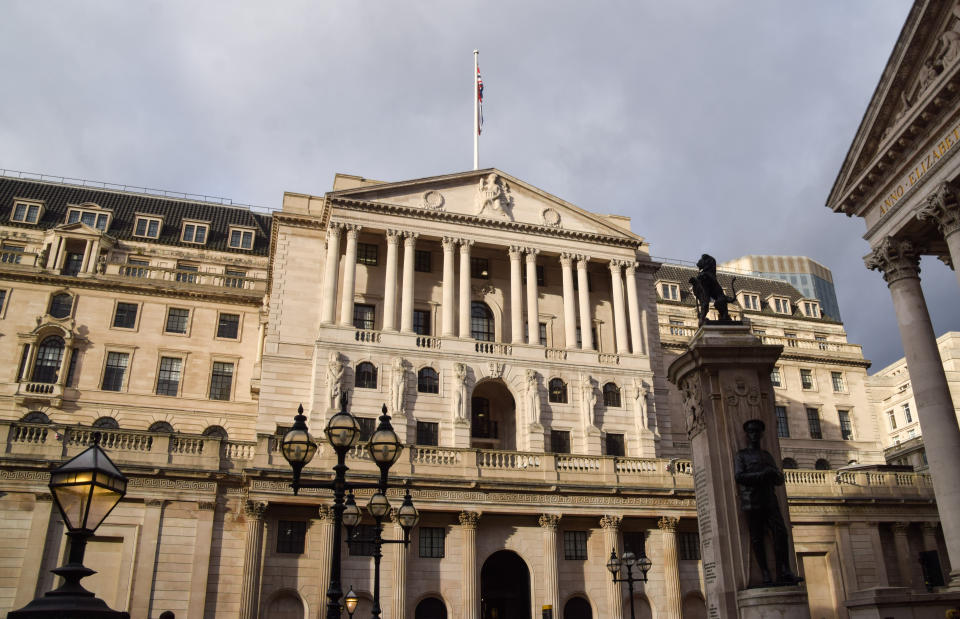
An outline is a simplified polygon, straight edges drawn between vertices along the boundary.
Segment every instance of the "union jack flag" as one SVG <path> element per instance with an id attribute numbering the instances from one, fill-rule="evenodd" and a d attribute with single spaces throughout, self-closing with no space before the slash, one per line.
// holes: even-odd
<path id="1" fill-rule="evenodd" d="M 478 121 L 478 135 L 482 133 L 483 119 L 482 104 L 483 106 L 483 85 L 482 78 L 478 67 L 476 77 L 477 83 L 478 113 L 479 116 Z"/>

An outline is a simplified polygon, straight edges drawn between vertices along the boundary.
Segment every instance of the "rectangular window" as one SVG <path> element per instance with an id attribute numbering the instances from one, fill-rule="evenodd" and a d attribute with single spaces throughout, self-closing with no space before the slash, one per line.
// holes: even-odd
<path id="1" fill-rule="evenodd" d="M 550 448 L 551 452 L 556 453 L 566 454 L 570 453 L 570 431 L 551 430 L 550 439 Z"/>
<path id="2" fill-rule="evenodd" d="M 243 288 L 245 284 L 245 278 L 247 274 L 245 270 L 225 268 L 224 273 L 224 286 L 232 288 Z"/>
<path id="3" fill-rule="evenodd" d="M 113 323 L 113 327 L 122 328 L 127 328 L 131 329 L 135 327 L 138 309 L 138 305 L 134 303 L 117 302 Z"/>
<path id="4" fill-rule="evenodd" d="M 777 426 L 777 435 L 781 438 L 787 438 L 790 436 L 787 415 L 787 410 L 785 406 L 775 406 L 775 410 Z"/>
<path id="5" fill-rule="evenodd" d="M 787 340 L 786 344 L 790 347 L 798 347 L 797 334 L 793 332 L 784 332 L 784 336 Z"/>
<path id="6" fill-rule="evenodd" d="M 253 231 L 236 229 L 231 229 L 230 232 L 228 245 L 232 248 L 236 248 L 248 250 L 253 248 Z"/>
<path id="7" fill-rule="evenodd" d="M 14 213 L 11 219 L 16 222 L 35 224 L 38 222 L 40 211 L 40 205 L 21 202 L 16 202 L 14 209 Z"/>
<path id="8" fill-rule="evenodd" d="M 487 258 L 471 257 L 470 262 L 471 278 L 480 279 L 490 279 L 489 265 L 489 261 Z"/>
<path id="9" fill-rule="evenodd" d="M 279 520 L 277 523 L 277 541 L 276 552 L 280 554 L 303 554 L 305 545 L 306 521 L 293 521 Z"/>
<path id="10" fill-rule="evenodd" d="M 156 395 L 177 396 L 179 392 L 179 386 L 181 379 L 182 363 L 182 359 L 175 357 L 161 357 L 158 375 L 156 390 Z"/>
<path id="11" fill-rule="evenodd" d="M 364 556 L 371 557 L 375 555 L 376 547 L 372 541 L 376 533 L 374 525 L 368 525 L 362 524 L 354 527 L 353 533 L 355 538 L 363 541 L 352 541 L 351 537 L 347 536 L 349 552 L 350 556 Z"/>
<path id="12" fill-rule="evenodd" d="M 624 552 L 632 552 L 638 558 L 647 556 L 645 546 L 647 536 L 645 531 L 624 531 L 622 534 L 623 540 Z"/>
<path id="13" fill-rule="evenodd" d="M 543 346 L 547 346 L 547 324 L 541 321 L 538 325 L 538 330 L 539 344 Z"/>
<path id="14" fill-rule="evenodd" d="M 3 242 L 2 245 L 2 252 L 0 252 L 0 262 L 14 264 L 20 264 L 22 259 L 22 255 L 25 250 L 25 245 Z"/>
<path id="15" fill-rule="evenodd" d="M 77 376 L 76 371 L 80 353 L 79 348 L 70 348 L 70 361 L 65 386 L 75 388 L 77 385 Z"/>
<path id="16" fill-rule="evenodd" d="M 378 262 L 378 247 L 376 244 L 364 243 L 357 243 L 357 264 L 361 264 L 369 266 L 377 266 Z"/>
<path id="17" fill-rule="evenodd" d="M 117 391 L 121 391 L 124 381 L 125 373 L 128 365 L 129 353 L 112 352 L 108 352 L 101 390 Z"/>
<path id="18" fill-rule="evenodd" d="M 414 269 L 417 272 L 423 272 L 428 273 L 432 271 L 431 256 L 431 252 L 428 250 L 415 250 Z"/>
<path id="19" fill-rule="evenodd" d="M 823 335 L 815 335 L 815 340 L 817 343 L 819 350 L 824 351 L 828 349 L 827 341 L 827 337 Z"/>
<path id="20" fill-rule="evenodd" d="M 790 314 L 790 303 L 788 299 L 776 297 L 773 300 L 773 304 L 775 312 L 785 314 Z"/>
<path id="21" fill-rule="evenodd" d="M 812 370 L 808 369 L 801 369 L 800 371 L 802 388 L 806 390 L 810 390 L 814 389 L 814 383 L 813 379 Z"/>
<path id="22" fill-rule="evenodd" d="M 360 430 L 357 440 L 358 443 L 367 443 L 375 430 L 376 424 L 376 418 L 356 417 Z"/>
<path id="23" fill-rule="evenodd" d="M 834 392 L 844 392 L 845 390 L 843 376 L 843 372 L 831 372 L 831 377 L 833 389 Z"/>
<path id="24" fill-rule="evenodd" d="M 887 411 L 888 422 L 891 430 L 897 429 L 897 423 L 894 410 Z"/>
<path id="25" fill-rule="evenodd" d="M 538 286 L 546 286 L 545 277 L 545 267 L 542 265 L 536 265 L 536 277 Z"/>
<path id="26" fill-rule="evenodd" d="M 214 362 L 211 374 L 210 390 L 209 394 L 211 400 L 230 400 L 232 385 L 232 381 L 234 370 L 234 364 L 230 362 Z"/>
<path id="27" fill-rule="evenodd" d="M 912 415 L 910 406 L 909 402 L 902 404 L 902 408 L 904 415 L 906 424 L 912 423 Z M 0 306 L 2 306 L 2 303 L 0 303 Z"/>
<path id="28" fill-rule="evenodd" d="M 143 217 L 136 217 L 135 224 L 134 236 L 149 238 L 158 238 L 161 225 L 161 219 Z M 88 214 L 85 212 L 80 221 Z M 94 226 L 93 220 L 89 225 Z"/>
<path id="29" fill-rule="evenodd" d="M 774 387 L 782 387 L 782 381 L 781 372 L 779 367 L 775 367 L 771 373 L 771 382 Z"/>
<path id="30" fill-rule="evenodd" d="M 436 422 L 429 422 L 417 421 L 417 436 L 416 440 L 418 445 L 433 446 L 438 446 L 438 438 L 439 424 Z"/>
<path id="31" fill-rule="evenodd" d="M 684 321 L 681 319 L 669 318 L 669 324 L 670 328 L 669 331 L 671 335 L 679 335 L 681 336 L 685 334 L 684 325 Z"/>
<path id="32" fill-rule="evenodd" d="M 374 329 L 375 317 L 375 306 L 367 304 L 354 304 L 354 312 L 353 323 L 355 328 L 358 329 L 370 330 Z"/>
<path id="33" fill-rule="evenodd" d="M 445 541 L 446 527 L 425 527 L 421 526 L 418 530 L 419 540 L 419 556 L 422 558 L 444 558 L 445 548 Z"/>
<path id="34" fill-rule="evenodd" d="M 564 558 L 567 560 L 587 560 L 587 531 L 564 531 L 563 536 Z"/>
<path id="35" fill-rule="evenodd" d="M 165 327 L 164 331 L 168 333 L 184 334 L 187 333 L 187 328 L 190 314 L 189 309 L 181 308 L 169 308 Z"/>
<path id="36" fill-rule="evenodd" d="M 176 268 L 177 272 L 175 278 L 176 282 L 189 283 L 197 283 L 197 274 L 200 268 L 196 265 L 178 263 Z"/>
<path id="37" fill-rule="evenodd" d="M 744 309 L 755 310 L 760 310 L 760 300 L 758 295 L 750 294 L 743 294 L 744 305 Z"/>
<path id="38" fill-rule="evenodd" d="M 806 410 L 810 435 L 810 438 L 815 439 L 823 439 L 819 415 L 819 411 L 815 408 L 807 408 Z"/>
<path id="39" fill-rule="evenodd" d="M 760 328 L 754 328 L 753 330 L 753 334 L 758 336 L 762 336 L 766 335 L 766 329 Z"/>
<path id="40" fill-rule="evenodd" d="M 819 309 L 818 304 L 809 302 L 804 302 L 804 312 L 806 316 L 815 318 L 819 317 Z"/>
<path id="41" fill-rule="evenodd" d="M 429 310 L 413 310 L 413 329 L 416 334 L 429 337 L 431 328 L 430 314 Z"/>
<path id="42" fill-rule="evenodd" d="M 207 236 L 208 226 L 204 224 L 190 223 L 183 223 L 182 241 L 188 243 L 201 244 L 205 244 Z"/>
<path id="43" fill-rule="evenodd" d="M 853 440 L 853 434 L 851 421 L 849 411 L 845 410 L 838 410 L 838 414 L 842 438 L 844 440 Z"/>
<path id="44" fill-rule="evenodd" d="M 2 317 L 5 306 L 5 303 L 7 299 L 7 293 L 8 291 L 4 289 L 0 289 L 0 317 Z"/>
<path id="45" fill-rule="evenodd" d="M 121 267 L 121 273 L 125 276 L 129 277 L 144 278 L 149 277 L 150 272 L 148 268 L 149 264 L 149 260 L 128 257 L 126 265 Z"/>
<path id="46" fill-rule="evenodd" d="M 662 298 L 666 300 L 679 300 L 679 286 L 676 284 L 662 283 L 660 288 Z"/>
<path id="47" fill-rule="evenodd" d="M 240 317 L 238 314 L 222 313 L 218 317 L 217 338 L 230 339 L 234 340 L 238 338 Z"/>
<path id="48" fill-rule="evenodd" d="M 577 348 L 583 348 L 581 331 L 581 327 L 577 325 L 576 330 Z M 596 334 L 596 327 L 590 329 L 591 330 L 593 349 L 595 350 L 598 344 Z"/>
<path id="49" fill-rule="evenodd" d="M 680 560 L 701 560 L 700 549 L 700 541 L 698 532 L 679 532 L 677 536 L 678 555 Z"/>
<path id="50" fill-rule="evenodd" d="M 611 456 L 616 456 L 621 457 L 625 456 L 625 445 L 624 434 L 620 434 L 606 433 L 605 447 L 606 455 Z"/>

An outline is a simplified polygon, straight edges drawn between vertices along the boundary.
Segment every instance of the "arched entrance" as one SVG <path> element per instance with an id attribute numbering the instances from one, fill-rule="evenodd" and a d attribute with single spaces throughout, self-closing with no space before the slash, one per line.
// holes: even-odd
<path id="1" fill-rule="evenodd" d="M 477 384 L 473 391 L 471 402 L 471 446 L 477 448 L 511 450 L 517 450 L 516 404 L 512 395 L 503 382 L 499 380 L 486 380 Z"/>
<path id="2" fill-rule="evenodd" d="M 530 582 L 529 571 L 524 561 L 515 552 L 504 550 L 492 554 L 485 562 L 481 571 L 481 619 L 530 619 Z"/>
<path id="3" fill-rule="evenodd" d="M 577 596 L 568 600 L 564 607 L 562 619 L 592 619 L 592 610 L 588 601 L 582 597 Z"/>
<path id="4" fill-rule="evenodd" d="M 447 619 L 448 615 L 443 601 L 436 597 L 429 597 L 420 601 L 415 610 L 415 615 L 414 619 Z"/>

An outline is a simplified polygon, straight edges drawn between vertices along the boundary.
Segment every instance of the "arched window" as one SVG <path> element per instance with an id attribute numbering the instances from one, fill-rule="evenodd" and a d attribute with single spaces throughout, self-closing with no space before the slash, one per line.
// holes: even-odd
<path id="1" fill-rule="evenodd" d="M 494 320 L 493 313 L 486 304 L 482 302 L 474 301 L 471 307 L 471 337 L 477 340 L 484 341 L 494 341 Z"/>
<path id="2" fill-rule="evenodd" d="M 164 433 L 174 433 L 174 428 L 170 423 L 163 421 L 159 421 L 153 423 L 147 430 L 151 432 Z"/>
<path id="3" fill-rule="evenodd" d="M 56 336 L 49 336 L 42 341 L 38 349 L 31 380 L 34 382 L 47 383 L 56 383 L 63 358 L 65 344 L 63 338 Z"/>
<path id="4" fill-rule="evenodd" d="M 619 388 L 614 382 L 608 382 L 603 387 L 604 406 L 611 407 L 621 407 L 621 397 Z"/>
<path id="5" fill-rule="evenodd" d="M 228 437 L 228 432 L 221 426 L 217 425 L 208 426 L 202 433 L 204 437 L 205 436 L 213 438 L 218 438 L 225 441 Z"/>
<path id="6" fill-rule="evenodd" d="M 567 388 L 566 382 L 559 378 L 554 378 L 549 381 L 548 388 L 548 400 L 552 403 L 568 403 Z"/>
<path id="7" fill-rule="evenodd" d="M 47 415 L 39 411 L 31 411 L 24 416 L 20 421 L 26 423 L 43 424 L 47 424 L 51 423 L 51 422 Z"/>
<path id="8" fill-rule="evenodd" d="M 830 464 L 828 460 L 820 458 L 816 461 L 815 466 L 815 470 L 830 470 Z"/>
<path id="9" fill-rule="evenodd" d="M 793 469 L 797 469 L 798 465 L 795 459 L 787 457 L 783 459 L 782 466 L 784 470 Z"/>
<path id="10" fill-rule="evenodd" d="M 51 316 L 55 318 L 65 318 L 70 315 L 73 305 L 73 296 L 67 293 L 59 293 L 52 296 L 48 313 Z"/>
<path id="11" fill-rule="evenodd" d="M 94 421 L 92 425 L 93 428 L 104 429 L 109 429 L 114 430 L 119 429 L 119 425 L 116 419 L 110 417 L 101 417 Z"/>
<path id="12" fill-rule="evenodd" d="M 429 597 L 420 601 L 416 607 L 414 619 L 447 619 L 447 612 L 444 603 L 439 599 L 435 597 Z"/>
<path id="13" fill-rule="evenodd" d="M 435 394 L 439 392 L 439 383 L 438 374 L 435 369 L 428 367 L 424 367 L 418 371 L 418 383 L 417 388 L 418 392 Z"/>
<path id="14" fill-rule="evenodd" d="M 355 369 L 355 388 L 364 388 L 375 389 L 377 386 L 377 370 L 376 366 L 369 362 L 360 362 Z"/>

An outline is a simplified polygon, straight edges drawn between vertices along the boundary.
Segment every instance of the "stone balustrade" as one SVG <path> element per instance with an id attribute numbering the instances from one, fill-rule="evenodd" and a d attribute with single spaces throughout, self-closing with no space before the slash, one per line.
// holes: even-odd
<path id="1" fill-rule="evenodd" d="M 843 342 L 833 342 L 821 340 L 783 337 L 782 336 L 762 335 L 761 339 L 764 344 L 784 346 L 784 353 L 799 352 L 828 355 L 833 356 L 840 355 L 858 358 L 862 358 L 862 349 L 860 345 Z M 662 338 L 673 341 L 680 340 L 688 340 L 694 336 L 699 328 L 691 326 L 666 324 L 659 324 L 659 331 Z"/>
<path id="2" fill-rule="evenodd" d="M 104 275 L 109 276 L 114 276 L 125 279 L 145 279 L 149 280 L 171 282 L 178 285 L 197 285 L 231 289 L 261 293 L 266 292 L 266 279 L 220 273 L 193 271 L 120 263 L 106 263 Z"/>

